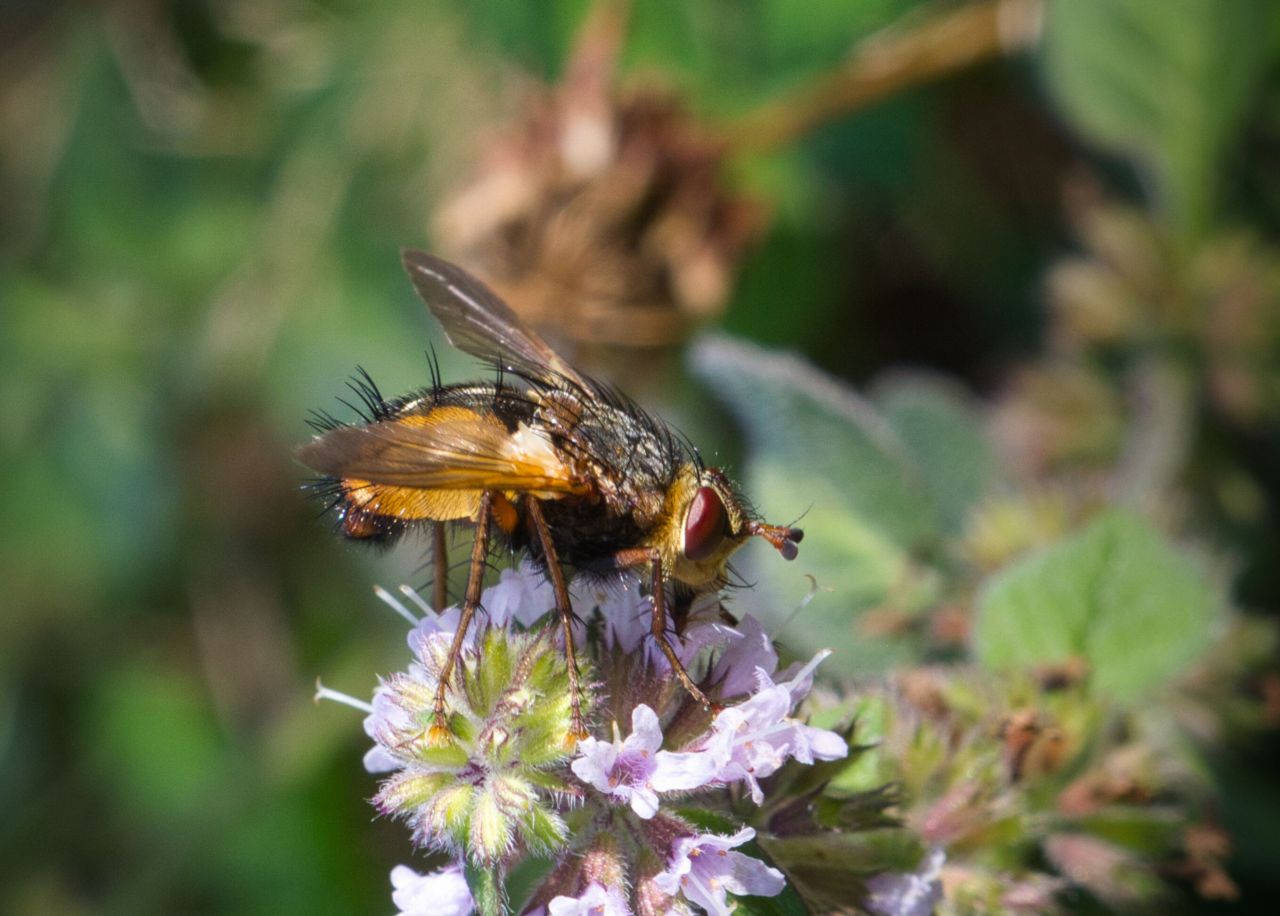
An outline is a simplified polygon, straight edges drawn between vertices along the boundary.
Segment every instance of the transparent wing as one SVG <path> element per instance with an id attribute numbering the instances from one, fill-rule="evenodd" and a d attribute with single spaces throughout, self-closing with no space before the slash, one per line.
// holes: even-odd
<path id="1" fill-rule="evenodd" d="M 442 325 L 450 342 L 460 350 L 533 378 L 548 381 L 565 379 L 585 390 L 589 385 L 571 366 L 558 356 L 543 339 L 525 326 L 508 305 L 479 280 L 458 266 L 418 250 L 407 249 L 402 252 L 402 261 L 420 297 Z"/>
<path id="2" fill-rule="evenodd" d="M 547 441 L 526 428 L 514 435 L 500 425 L 476 415 L 460 418 L 386 420 L 360 426 L 342 427 L 326 432 L 300 448 L 296 455 L 303 464 L 324 475 L 395 486 L 434 490 L 492 490 L 558 494 L 584 493 L 588 485 L 576 478 Z"/>

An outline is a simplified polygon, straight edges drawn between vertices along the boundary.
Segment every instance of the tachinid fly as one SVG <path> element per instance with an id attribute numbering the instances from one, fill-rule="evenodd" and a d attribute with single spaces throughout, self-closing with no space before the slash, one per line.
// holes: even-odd
<path id="1" fill-rule="evenodd" d="M 471 523 L 475 532 L 461 618 L 436 688 L 432 737 L 447 739 L 446 688 L 480 597 L 490 543 L 495 537 L 546 566 L 563 627 L 572 694 L 574 739 L 584 736 L 569 596 L 562 565 L 599 573 L 647 567 L 653 599 L 652 634 L 686 689 L 706 707 L 710 702 L 686 672 L 666 636 L 667 603 L 723 586 L 729 557 L 751 536 L 765 537 L 787 559 L 795 558 L 800 529 L 764 524 L 753 516 L 741 494 L 720 469 L 707 467 L 662 423 L 610 388 L 576 372 L 479 281 L 455 265 L 411 249 L 402 258 L 414 286 L 455 347 L 495 365 L 497 381 L 432 387 L 387 402 L 370 383 L 364 393 L 369 413 L 364 422 L 348 425 L 325 419 L 321 433 L 297 451 L 301 462 L 323 475 L 347 538 L 387 540 L 414 526 L 430 525 L 434 535 L 435 603 L 442 611 L 447 567 L 443 535 L 446 522 Z"/>

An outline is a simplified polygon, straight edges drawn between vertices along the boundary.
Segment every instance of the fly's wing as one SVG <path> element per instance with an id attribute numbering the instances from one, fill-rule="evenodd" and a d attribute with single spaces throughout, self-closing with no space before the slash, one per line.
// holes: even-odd
<path id="1" fill-rule="evenodd" d="M 586 391 L 589 384 L 540 337 L 524 325 L 507 304 L 480 281 L 458 266 L 418 250 L 407 249 L 402 252 L 403 263 L 420 297 L 442 325 L 450 342 L 464 352 L 501 365 L 534 379 L 549 381 L 566 379 Z"/>
<path id="2" fill-rule="evenodd" d="M 330 430 L 298 449 L 298 460 L 321 474 L 347 481 L 359 481 L 377 485 L 439 491 L 475 491 L 490 490 L 533 493 L 545 497 L 585 493 L 589 487 L 571 471 L 547 439 L 535 430 L 522 426 L 513 434 L 502 424 L 469 410 L 445 409 L 425 415 L 387 420 Z"/>

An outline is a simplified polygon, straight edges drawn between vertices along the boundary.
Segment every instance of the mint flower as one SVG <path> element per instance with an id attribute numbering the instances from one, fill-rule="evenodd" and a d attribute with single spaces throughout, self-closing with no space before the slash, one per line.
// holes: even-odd
<path id="1" fill-rule="evenodd" d="M 776 671 L 778 659 L 771 640 L 755 617 L 748 615 L 741 620 L 736 630 L 730 630 L 725 649 L 718 657 L 712 669 L 711 680 L 718 685 L 720 699 L 731 699 L 751 693 L 758 685 L 758 671 L 770 676 Z"/>
<path id="2" fill-rule="evenodd" d="M 500 572 L 498 584 L 486 591 L 483 606 L 489 617 L 491 625 L 502 626 L 513 621 L 526 628 L 531 627 L 543 617 L 555 609 L 556 601 L 554 589 L 547 577 L 526 558 L 517 569 L 505 569 Z"/>
<path id="3" fill-rule="evenodd" d="M 940 875 L 946 856 L 944 850 L 936 849 L 926 856 L 919 869 L 909 873 L 887 873 L 875 876 L 867 882 L 868 895 L 863 905 L 876 916 L 931 916 L 937 903 L 941 901 L 943 890 Z"/>
<path id="4" fill-rule="evenodd" d="M 657 716 L 651 708 L 643 704 L 636 707 L 632 715 L 632 734 L 623 742 L 616 735 L 611 743 L 589 737 L 580 743 L 580 755 L 571 765 L 572 772 L 580 779 L 620 803 L 628 803 L 637 816 L 647 819 L 657 814 L 659 802 L 657 793 L 695 789 L 707 785 L 715 774 L 715 762 L 706 754 L 660 752 L 663 737 Z"/>
<path id="5" fill-rule="evenodd" d="M 570 916 L 632 916 L 632 912 L 621 892 L 616 889 L 607 889 L 600 884 L 594 882 L 578 897 L 558 896 L 551 900 L 545 909 L 532 911 L 528 916 Z"/>
<path id="6" fill-rule="evenodd" d="M 673 897 L 681 893 L 689 901 L 704 908 L 710 916 L 728 916 L 733 909 L 727 902 L 727 893 L 738 895 L 775 896 L 783 890 L 786 882 L 781 872 L 752 857 L 732 850 L 755 837 L 754 829 L 744 828 L 730 837 L 708 834 L 681 838 L 675 842 L 667 869 L 653 879 L 653 885 Z"/>
<path id="7" fill-rule="evenodd" d="M 405 865 L 398 865 L 392 871 L 390 876 L 393 887 L 392 900 L 399 911 L 398 916 L 470 916 L 474 911 L 474 903 L 463 874 L 461 866 L 455 864 L 423 876 Z"/>
<path id="8" fill-rule="evenodd" d="M 442 745 L 429 740 L 434 694 L 447 638 L 416 627 L 410 642 L 416 643 L 419 659 L 407 672 L 388 677 L 379 688 L 367 728 L 382 751 L 372 756 L 375 766 L 396 766 L 373 800 L 382 813 L 404 818 L 413 829 L 415 844 L 465 857 L 482 866 L 500 863 L 519 847 L 538 852 L 556 851 L 563 843 L 568 831 L 552 799 L 571 790 L 554 771 L 569 755 L 563 740 L 571 724 L 567 672 L 546 630 L 524 634 L 490 627 L 465 651 L 458 667 L 461 687 L 450 695 L 452 714 L 449 725 L 455 741 Z"/>
<path id="9" fill-rule="evenodd" d="M 627 654 L 639 654 L 645 667 L 660 675 L 670 673 L 670 666 L 652 634 L 652 598 L 641 591 L 639 580 L 627 574 L 614 580 L 602 581 L 596 577 L 580 577 L 570 588 L 572 603 L 581 617 L 595 610 L 604 621 L 603 640 L 607 649 Z M 718 595 L 712 593 L 697 597 L 688 613 L 684 634 L 676 634 L 674 619 L 668 615 L 666 634 L 684 665 L 690 666 L 702 650 L 726 644 L 739 636 L 738 631 L 722 622 L 719 617 L 720 603 Z"/>
<path id="10" fill-rule="evenodd" d="M 830 653 L 822 652 L 817 655 L 790 680 L 776 685 L 761 667 L 755 670 L 761 688 L 741 704 L 723 710 L 716 717 L 707 736 L 694 742 L 693 748 L 702 750 L 715 761 L 715 781 L 722 783 L 746 781 L 755 804 L 763 803 L 763 793 L 758 780 L 773 774 L 791 757 L 804 764 L 843 758 L 848 752 L 847 742 L 836 733 L 813 727 L 791 717 L 792 709 L 807 693 L 812 683 L 812 670 Z"/>
<path id="11" fill-rule="evenodd" d="M 526 900 L 506 902 L 528 916 L 641 916 L 729 912 L 726 894 L 778 894 L 785 883 L 781 872 L 733 848 L 756 836 L 750 827 L 728 837 L 703 833 L 669 806 L 706 804 L 723 815 L 735 803 L 724 787 L 742 781 L 758 805 L 765 799 L 760 781 L 790 759 L 802 763 L 843 758 L 848 749 L 842 736 L 806 725 L 794 715 L 825 652 L 790 674 L 777 675 L 778 657 L 761 624 L 748 615 L 736 629 L 725 624 L 717 595 L 701 595 L 684 618 L 684 630 L 667 632 L 679 657 L 717 703 L 741 701 L 710 717 L 676 681 L 651 635 L 652 602 L 635 576 L 581 578 L 571 583 L 588 726 L 594 733 L 573 746 L 564 740 L 571 726 L 569 687 L 551 589 L 539 569 L 526 561 L 483 592 L 477 623 L 468 634 L 448 694 L 451 742 L 430 740 L 437 680 L 460 617 L 456 607 L 434 615 L 412 590 L 402 589 L 403 601 L 380 589 L 376 593 L 412 625 L 407 641 L 414 657 L 407 670 L 383 678 L 368 704 L 320 687 L 319 695 L 361 708 L 373 746 L 363 759 L 367 771 L 384 777 L 374 801 L 381 812 L 407 821 L 415 844 L 477 865 L 477 884 L 464 898 L 465 879 L 457 866 L 423 877 L 406 868 L 394 872 L 395 902 L 404 916 L 471 912 L 473 896 L 485 913 L 499 912 L 507 871 L 529 854 L 552 860 L 551 868 Z M 622 735 L 619 722 L 630 721 L 630 733 Z"/>

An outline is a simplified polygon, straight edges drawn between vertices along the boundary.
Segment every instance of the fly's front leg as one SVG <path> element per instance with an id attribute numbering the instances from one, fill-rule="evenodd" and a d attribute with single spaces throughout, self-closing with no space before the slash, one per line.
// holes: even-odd
<path id="1" fill-rule="evenodd" d="M 557 609 L 563 628 L 571 698 L 571 723 L 570 732 L 566 737 L 566 744 L 571 746 L 588 736 L 582 717 L 580 675 L 577 662 L 573 632 L 573 613 L 565 580 L 540 503 L 535 499 L 529 498 L 526 503 L 530 520 L 540 542 L 547 571 L 555 592 Z"/>
<path id="2" fill-rule="evenodd" d="M 488 548 L 490 513 L 493 497 L 492 493 L 485 491 L 480 498 L 467 585 L 458 626 L 448 653 L 440 672 L 434 702 L 433 721 L 429 731 L 429 739 L 434 743 L 443 743 L 451 740 L 445 699 L 448 683 L 460 655 L 465 635 L 480 600 L 487 557 Z"/>
<path id="3" fill-rule="evenodd" d="M 666 628 L 667 622 L 665 584 L 661 555 L 656 548 L 634 548 L 621 551 L 613 558 L 620 569 L 648 564 L 651 571 L 651 587 L 653 606 L 651 632 L 659 647 L 670 664 L 674 673 L 688 692 L 705 709 L 716 712 L 720 707 L 712 702 L 691 678 L 667 637 Z"/>

